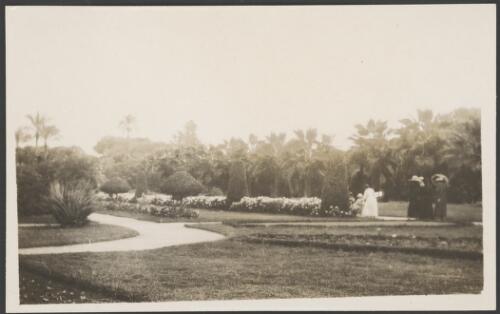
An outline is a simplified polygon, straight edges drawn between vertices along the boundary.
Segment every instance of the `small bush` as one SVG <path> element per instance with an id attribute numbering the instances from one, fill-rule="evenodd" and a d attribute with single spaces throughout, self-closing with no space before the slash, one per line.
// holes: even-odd
<path id="1" fill-rule="evenodd" d="M 118 193 L 123 193 L 128 192 L 131 188 L 127 181 L 123 179 L 119 178 L 114 178 L 110 180 L 101 185 L 100 190 L 110 195 L 110 197 L 113 197 L 113 195 L 118 196 Z"/>
<path id="2" fill-rule="evenodd" d="M 112 200 L 110 201 L 99 201 L 99 206 L 104 209 L 106 210 L 113 211 L 121 211 L 136 212 L 140 206 L 139 204 L 127 202 L 117 202 L 116 200 Z"/>
<path id="3" fill-rule="evenodd" d="M 187 196 L 196 195 L 203 191 L 204 188 L 203 185 L 187 172 L 185 171 L 178 171 L 168 177 L 163 184 L 162 189 L 164 193 L 169 194 L 176 200 L 181 200 Z"/>
<path id="4" fill-rule="evenodd" d="M 135 196 L 129 200 L 128 199 L 128 203 L 134 204 L 138 203 L 138 201 L 136 197 Z"/>
<path id="5" fill-rule="evenodd" d="M 105 201 L 101 201 L 101 206 L 107 210 L 115 211 L 115 210 L 139 213 L 146 213 L 151 215 L 156 216 L 171 218 L 195 218 L 199 216 L 199 212 L 186 207 L 183 202 L 170 199 L 162 201 L 158 203 L 154 202 L 159 198 L 155 198 L 152 203 L 146 204 L 133 203 L 127 202 Z"/>
<path id="6" fill-rule="evenodd" d="M 193 196 L 187 197 L 183 199 L 183 203 L 187 206 L 192 208 L 215 209 L 219 209 L 221 210 L 226 208 L 226 196 L 207 196 L 201 195 L 199 196 Z"/>
<path id="7" fill-rule="evenodd" d="M 173 204 L 169 206 L 161 207 L 153 207 L 152 215 L 170 218 L 196 218 L 199 216 L 199 212 L 185 207 L 185 205 L 181 202 L 178 201 Z"/>
<path id="8" fill-rule="evenodd" d="M 137 188 L 136 186 L 135 194 L 135 198 L 139 198 L 142 197 L 142 196 L 145 192 L 145 188 L 142 186 L 138 186 Z"/>
<path id="9" fill-rule="evenodd" d="M 119 210 L 121 209 L 121 207 L 119 203 L 112 201 L 100 201 L 101 205 L 104 209 L 112 211 Z"/>
<path id="10" fill-rule="evenodd" d="M 279 213 L 296 215 L 317 216 L 328 216 L 329 212 L 321 210 L 321 199 L 315 197 L 309 198 L 274 198 L 263 196 L 257 197 L 244 197 L 238 202 L 233 202 L 229 210 L 249 212 L 256 212 Z"/>
<path id="11" fill-rule="evenodd" d="M 219 188 L 217 187 L 213 187 L 208 191 L 209 192 L 205 194 L 208 196 L 224 196 L 224 192 Z"/>
<path id="12" fill-rule="evenodd" d="M 159 206 L 167 206 L 172 204 L 172 203 L 176 201 L 172 199 L 164 199 L 156 197 L 149 201 L 149 204 Z"/>
<path id="13" fill-rule="evenodd" d="M 50 185 L 49 195 L 46 199 L 46 203 L 50 212 L 62 226 L 84 226 L 88 221 L 87 217 L 93 210 L 95 203 L 95 195 L 91 183 L 83 181 L 76 183 L 68 183 L 62 184 L 56 181 Z"/>

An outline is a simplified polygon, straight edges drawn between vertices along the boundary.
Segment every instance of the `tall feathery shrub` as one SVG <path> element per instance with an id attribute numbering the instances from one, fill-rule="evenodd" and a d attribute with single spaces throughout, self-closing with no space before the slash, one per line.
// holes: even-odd
<path id="1" fill-rule="evenodd" d="M 342 159 L 338 158 L 328 166 L 323 186 L 321 195 L 322 203 L 322 210 L 326 210 L 337 207 L 341 210 L 347 210 L 349 207 L 349 196 L 347 176 L 345 165 Z"/>
<path id="2" fill-rule="evenodd" d="M 92 213 L 95 203 L 95 193 L 92 184 L 86 181 L 82 181 L 75 183 L 61 183 L 57 181 L 50 184 L 49 194 L 45 202 L 49 210 L 56 220 L 63 226 L 84 226 L 88 221 L 87 217 Z"/>
<path id="3" fill-rule="evenodd" d="M 246 169 L 242 160 L 236 160 L 232 162 L 229 173 L 228 189 L 227 191 L 226 206 L 229 207 L 234 202 L 240 201 L 242 197 L 249 195 L 248 190 L 248 185 L 247 180 Z"/>
<path id="4" fill-rule="evenodd" d="M 186 171 L 178 171 L 168 177 L 163 183 L 162 188 L 162 192 L 168 194 L 172 195 L 175 200 L 181 200 L 185 197 L 199 194 L 201 192 L 204 190 L 204 186 L 191 175 Z"/>

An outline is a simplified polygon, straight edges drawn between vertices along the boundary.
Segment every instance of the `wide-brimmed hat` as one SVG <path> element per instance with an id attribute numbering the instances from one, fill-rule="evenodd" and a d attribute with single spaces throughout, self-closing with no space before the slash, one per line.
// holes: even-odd
<path id="1" fill-rule="evenodd" d="M 424 178 L 422 177 L 418 177 L 420 176 L 413 175 L 409 181 L 413 181 L 420 182 L 424 180 Z"/>
<path id="2" fill-rule="evenodd" d="M 444 182 L 448 183 L 449 181 L 449 180 L 446 175 L 440 174 L 434 174 L 433 176 L 432 174 L 431 180 L 434 182 Z"/>

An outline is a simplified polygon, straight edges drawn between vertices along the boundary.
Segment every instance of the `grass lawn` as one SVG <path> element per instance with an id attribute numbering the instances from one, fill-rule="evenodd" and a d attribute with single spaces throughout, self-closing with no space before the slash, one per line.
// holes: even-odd
<path id="1" fill-rule="evenodd" d="M 309 246 L 322 243 L 335 246 L 342 245 L 371 247 L 373 251 L 377 246 L 396 248 L 438 249 L 447 251 L 452 250 L 481 253 L 483 248 L 482 237 L 482 226 L 466 226 L 460 225 L 432 227 L 428 226 L 389 226 L 385 227 L 375 226 L 344 227 L 340 226 L 331 227 L 321 226 L 279 225 L 267 226 L 247 226 L 235 225 L 227 224 L 193 224 L 188 226 L 220 233 L 232 238 L 236 238 L 243 241 L 254 240 L 279 243 L 283 241 L 302 246 Z"/>
<path id="2" fill-rule="evenodd" d="M 460 222 L 482 221 L 482 206 L 479 204 L 447 204 L 447 220 L 451 221 Z M 407 216 L 408 202 L 389 201 L 391 202 L 378 202 L 380 216 L 386 216 L 405 217 Z"/>
<path id="3" fill-rule="evenodd" d="M 56 224 L 57 222 L 53 216 L 49 214 L 44 214 L 42 215 L 22 216 L 18 216 L 18 223 L 35 224 Z"/>
<path id="4" fill-rule="evenodd" d="M 397 238 L 411 237 L 422 238 L 418 245 L 436 240 L 457 243 L 476 250 L 482 239 L 482 226 L 462 225 L 433 227 L 427 226 L 349 226 L 288 226 L 284 225 L 258 226 L 249 226 L 233 224 L 240 221 L 314 221 L 326 219 L 296 216 L 204 210 L 200 210 L 200 218 L 186 221 L 193 222 L 190 226 L 220 232 L 230 237 L 226 240 L 143 251 L 94 253 L 78 253 L 51 255 L 19 255 L 20 269 L 41 274 L 94 291 L 100 291 L 106 295 L 114 295 L 116 299 L 132 301 L 160 301 L 326 297 L 480 293 L 483 286 L 483 259 L 444 258 L 433 256 L 395 252 L 348 251 L 304 245 L 296 247 L 244 241 L 243 237 L 258 234 L 271 237 L 310 238 L 320 238 L 334 241 L 338 237 L 345 241 L 375 238 L 383 236 L 391 237 L 395 234 Z M 141 214 L 114 211 L 105 213 L 161 222 L 180 221 Z M 381 214 L 387 216 L 389 212 L 402 214 L 406 210 L 405 203 L 381 203 Z M 482 211 L 471 206 L 461 208 L 462 219 L 475 219 L 471 211 Z M 215 224 L 196 224 L 205 221 L 221 221 L 227 223 Z M 396 245 L 412 245 L 411 241 Z M 47 301 L 37 299 L 33 302 L 43 303 Z M 50 302 L 64 302 L 51 298 Z"/>
<path id="5" fill-rule="evenodd" d="M 390 236 L 409 237 L 413 236 L 425 238 L 458 239 L 465 238 L 482 239 L 482 227 L 470 225 L 466 226 L 460 225 L 432 227 L 422 226 L 389 226 L 385 227 L 375 226 L 344 226 L 328 226 L 278 225 L 267 226 L 262 225 L 256 226 L 234 225 L 224 224 L 189 224 L 188 227 L 192 227 L 217 232 L 230 237 L 236 236 L 247 235 L 258 233 L 298 235 L 298 234 L 313 235 L 320 235 L 324 234 L 331 235 L 359 235 Z"/>
<path id="6" fill-rule="evenodd" d="M 68 228 L 54 227 L 19 227 L 18 232 L 19 248 L 24 248 L 46 246 L 54 246 L 85 243 L 120 239 L 135 236 L 139 234 L 134 230 L 119 226 L 100 224 L 91 222 L 83 227 Z"/>
<path id="7" fill-rule="evenodd" d="M 326 297 L 393 295 L 447 294 L 460 293 L 479 293 L 482 289 L 482 261 L 439 258 L 409 254 L 389 253 L 348 252 L 310 247 L 291 247 L 263 244 L 254 244 L 232 240 L 219 241 L 144 251 L 26 256 L 20 256 L 20 263 L 27 269 L 35 269 L 72 280 L 94 285 L 100 288 L 127 294 L 133 300 L 142 301 L 194 300 L 275 298 Z"/>
<path id="8" fill-rule="evenodd" d="M 54 281 L 49 278 L 27 271 L 20 267 L 19 273 L 20 279 L 20 304 L 61 303 L 93 303 L 116 302 L 114 299 L 94 291 L 84 290 L 76 286 L 58 281 Z"/>

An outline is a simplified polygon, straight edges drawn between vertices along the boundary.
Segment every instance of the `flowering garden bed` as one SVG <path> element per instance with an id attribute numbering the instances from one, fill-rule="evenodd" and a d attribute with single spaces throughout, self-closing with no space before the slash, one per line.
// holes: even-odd
<path id="1" fill-rule="evenodd" d="M 140 213 L 146 213 L 155 216 L 171 218 L 196 218 L 199 216 L 199 212 L 190 208 L 187 208 L 183 202 L 174 200 L 170 197 L 163 195 L 146 196 L 138 199 L 134 197 L 127 198 L 126 196 L 120 196 L 116 201 L 101 195 L 98 197 L 101 208 L 106 210 L 113 211 L 120 211 Z"/>
<path id="2" fill-rule="evenodd" d="M 233 203 L 230 208 L 230 210 L 256 212 L 267 212 L 314 216 L 333 216 L 333 213 L 321 211 L 321 199 L 315 197 L 309 198 L 275 198 L 260 196 L 262 197 L 244 197 L 238 202 Z"/>
<path id="3" fill-rule="evenodd" d="M 427 238 L 412 236 L 359 235 L 303 234 L 281 234 L 256 233 L 233 238 L 235 240 L 255 243 L 263 243 L 284 245 L 291 246 L 308 246 L 328 248 L 352 251 L 383 251 L 387 252 L 394 251 L 409 253 L 429 255 L 440 257 L 465 258 L 478 259 L 482 259 L 482 243 L 481 239 L 473 238 L 457 238 L 451 239 L 439 238 Z"/>
<path id="4" fill-rule="evenodd" d="M 226 196 L 207 196 L 201 195 L 199 196 L 193 196 L 186 197 L 182 200 L 188 207 L 202 209 L 211 209 L 222 210 L 226 209 Z"/>
<path id="5" fill-rule="evenodd" d="M 254 197 L 243 197 L 239 202 L 235 202 L 228 208 L 226 204 L 226 196 L 208 196 L 202 195 L 185 197 L 181 202 L 173 200 L 171 196 L 162 194 L 143 195 L 141 198 L 136 199 L 133 193 L 125 193 L 120 195 L 117 199 L 112 201 L 108 196 L 101 194 L 99 198 L 106 203 L 105 208 L 111 210 L 120 208 L 126 211 L 134 211 L 147 212 L 155 215 L 168 216 L 172 209 L 180 207 L 200 209 L 225 210 L 243 212 L 281 214 L 296 215 L 314 217 L 356 217 L 356 211 L 351 209 L 340 210 L 337 208 L 321 209 L 321 199 L 316 197 L 288 198 L 273 198 L 264 196 Z M 152 206 L 160 207 L 165 209 L 159 210 Z"/>

